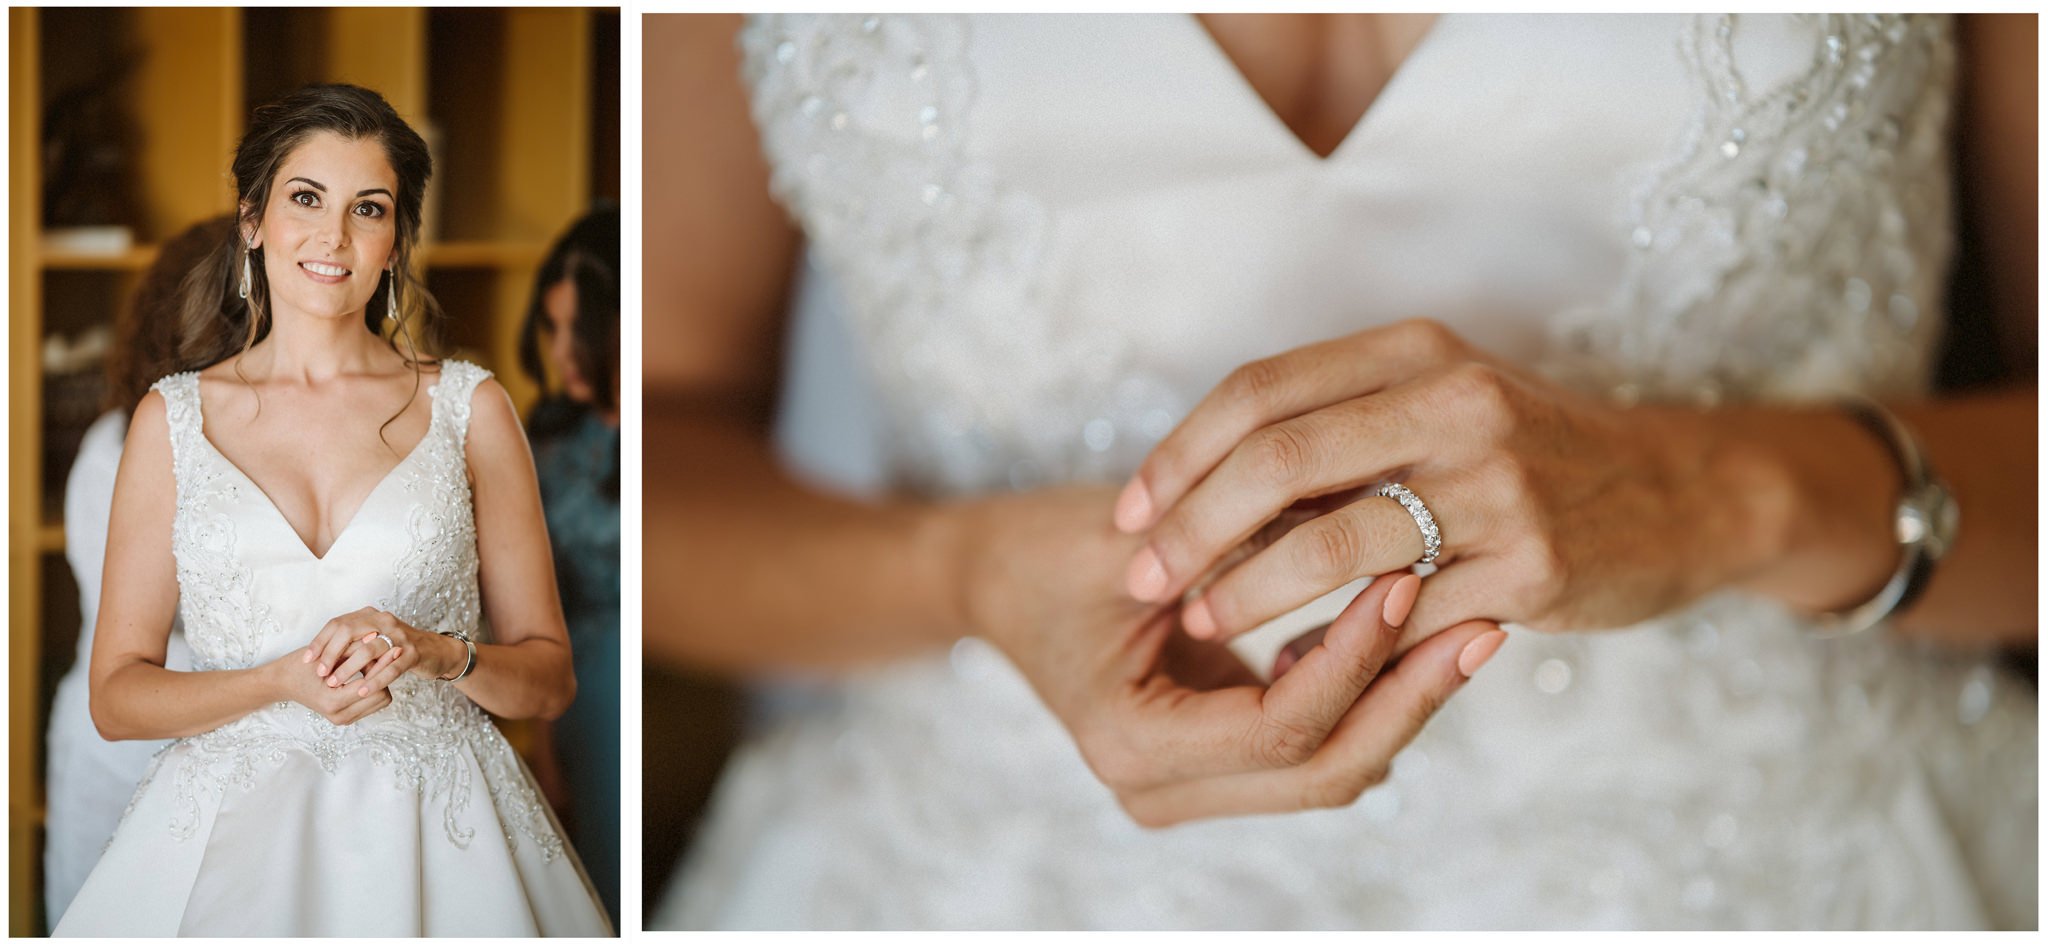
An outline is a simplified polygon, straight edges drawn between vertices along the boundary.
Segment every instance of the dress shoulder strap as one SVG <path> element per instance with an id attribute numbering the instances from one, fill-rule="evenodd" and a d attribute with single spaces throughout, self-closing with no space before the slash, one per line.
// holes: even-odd
<path id="1" fill-rule="evenodd" d="M 471 400 L 476 387 L 484 380 L 492 376 L 490 371 L 470 362 L 452 359 L 441 362 L 441 372 L 433 391 L 434 425 L 446 431 L 456 443 L 464 442 L 471 411 Z"/>
<path id="2" fill-rule="evenodd" d="M 164 398 L 169 439 L 173 454 L 173 467 L 181 484 L 188 479 L 186 470 L 199 454 L 197 438 L 203 436 L 203 417 L 200 400 L 198 371 L 189 371 L 166 376 L 150 386 Z"/>

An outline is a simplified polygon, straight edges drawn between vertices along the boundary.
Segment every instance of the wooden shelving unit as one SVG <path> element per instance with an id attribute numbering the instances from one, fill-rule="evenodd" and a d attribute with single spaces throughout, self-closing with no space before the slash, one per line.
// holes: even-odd
<path id="1" fill-rule="evenodd" d="M 598 198 L 618 199 L 618 12 L 614 9 L 46 9 L 12 8 L 10 16 L 10 757 L 10 932 L 20 936 L 45 932 L 40 880 L 45 717 L 55 682 L 75 648 L 78 616 L 57 513 L 68 446 L 46 415 L 45 340 L 111 324 L 161 241 L 234 205 L 226 166 L 251 108 L 310 81 L 345 81 L 377 89 L 428 139 L 437 152 L 423 264 L 427 283 L 449 315 L 445 347 L 490 367 L 524 410 L 539 393 L 517 368 L 518 333 L 537 268 L 549 242 Z M 117 253 L 43 249 L 42 131 L 46 110 L 63 93 L 123 62 L 129 67 L 118 85 L 128 218 L 136 246 Z"/>

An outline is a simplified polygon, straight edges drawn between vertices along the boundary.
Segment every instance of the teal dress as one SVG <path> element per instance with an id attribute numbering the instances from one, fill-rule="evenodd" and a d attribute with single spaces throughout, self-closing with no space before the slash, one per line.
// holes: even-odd
<path id="1" fill-rule="evenodd" d="M 556 751 L 572 793 L 570 836 L 615 923 L 619 915 L 620 852 L 620 579 L 619 430 L 587 410 L 565 418 L 562 405 L 550 403 L 536 411 L 533 424 L 536 467 L 579 689 L 571 708 L 555 724 Z"/>

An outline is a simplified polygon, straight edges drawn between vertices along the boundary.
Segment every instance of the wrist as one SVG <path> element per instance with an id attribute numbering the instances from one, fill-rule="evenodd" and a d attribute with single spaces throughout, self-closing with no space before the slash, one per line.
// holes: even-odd
<path id="1" fill-rule="evenodd" d="M 977 633 L 976 600 L 980 595 L 979 583 L 982 570 L 978 556 L 980 542 L 975 539 L 985 526 L 988 500 L 948 501 L 927 506 L 920 512 L 914 531 L 915 558 L 922 563 L 918 570 L 935 590 L 935 623 L 944 642 Z"/>
<path id="2" fill-rule="evenodd" d="M 434 640 L 430 653 L 422 653 L 422 667 L 426 676 L 436 680 L 449 681 L 463 671 L 469 660 L 469 645 L 455 636 L 443 633 L 430 633 Z"/>
<path id="3" fill-rule="evenodd" d="M 1875 594 L 1896 568 L 1898 550 L 1892 534 L 1892 515 L 1898 492 L 1897 473 L 1882 444 L 1839 409 L 1825 406 L 1799 409 L 1746 409 L 1719 413 L 1714 421 L 1727 445 L 1717 491 L 1735 496 L 1751 538 L 1727 572 L 1733 586 L 1811 613 L 1851 607 Z"/>
<path id="4" fill-rule="evenodd" d="M 258 704 L 269 704 L 277 702 L 295 701 L 295 686 L 290 685 L 289 673 L 295 670 L 311 675 L 315 668 L 310 662 L 301 662 L 299 651 L 254 667 L 251 671 L 251 680 Z"/>

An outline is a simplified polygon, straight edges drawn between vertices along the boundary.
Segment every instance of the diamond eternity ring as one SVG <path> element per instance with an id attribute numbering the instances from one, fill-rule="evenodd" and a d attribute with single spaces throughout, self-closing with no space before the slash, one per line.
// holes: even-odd
<path id="1" fill-rule="evenodd" d="M 1379 486 L 1377 494 L 1397 501 L 1412 517 L 1420 530 L 1424 545 L 1424 551 L 1419 563 L 1433 564 L 1441 550 L 1441 536 L 1433 515 L 1421 499 L 1404 485 L 1397 483 L 1387 483 Z"/>

